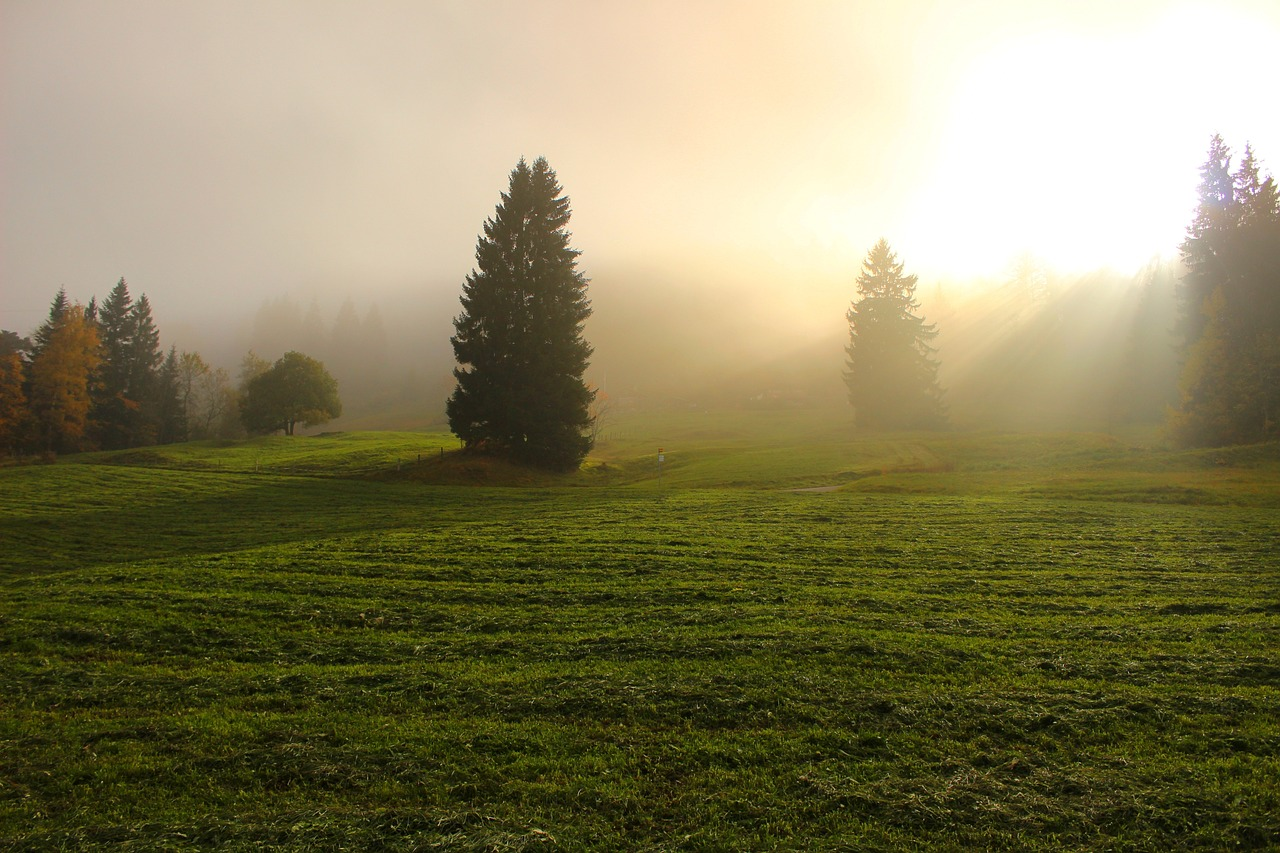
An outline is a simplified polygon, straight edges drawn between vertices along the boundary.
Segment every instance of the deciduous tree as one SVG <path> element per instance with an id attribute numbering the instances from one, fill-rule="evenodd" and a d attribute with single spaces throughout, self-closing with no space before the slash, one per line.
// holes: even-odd
<path id="1" fill-rule="evenodd" d="M 30 408 L 38 428 L 42 447 L 48 451 L 80 450 L 91 403 L 89 384 L 99 362 L 99 341 L 96 326 L 87 319 L 82 305 L 74 304 L 62 308 L 50 325 L 44 344 L 33 360 L 30 371 Z"/>
<path id="2" fill-rule="evenodd" d="M 24 367 L 19 350 L 14 349 L 0 354 L 0 452 L 12 453 L 19 440 L 28 412 L 26 395 L 24 391 Z"/>
<path id="3" fill-rule="evenodd" d="M 469 449 L 495 453 L 521 463 L 561 470 L 576 469 L 591 447 L 589 406 L 593 395 L 582 380 L 593 348 L 583 338 L 584 323 L 592 311 L 586 294 L 587 280 L 577 268 L 578 251 L 569 246 L 570 204 L 547 161 L 540 157 L 531 165 L 520 159 L 493 217 L 486 221 L 476 249 L 476 269 L 467 276 L 452 344 L 459 367 L 453 372 L 458 383 L 446 406 L 450 427 Z"/>
<path id="4" fill-rule="evenodd" d="M 342 410 L 337 383 L 320 362 L 301 353 L 290 351 L 268 369 L 249 379 L 243 404 L 242 415 L 246 428 L 252 432 L 267 433 L 283 430 L 286 435 L 293 435 L 298 422 L 307 427 L 324 423 L 341 415 Z"/>

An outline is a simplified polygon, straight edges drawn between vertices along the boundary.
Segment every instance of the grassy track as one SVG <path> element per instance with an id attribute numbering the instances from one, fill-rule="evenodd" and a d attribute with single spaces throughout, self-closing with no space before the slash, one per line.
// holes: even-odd
<path id="1" fill-rule="evenodd" d="M 518 489 L 437 485 L 477 475 L 476 462 L 438 456 L 447 436 L 359 435 L 157 450 L 146 456 L 100 456 L 0 473 L 0 848 L 562 849 L 1258 849 L 1280 845 L 1280 487 L 1275 447 L 1203 455 L 1142 451 L 1100 436 L 918 436 L 847 441 L 815 424 L 775 422 L 753 432 L 741 417 L 696 437 L 694 417 L 667 436 L 638 420 L 587 472 Z M 662 490 L 651 477 L 653 441 L 672 445 Z M 826 483 L 844 488 L 820 495 L 782 489 Z M 269 448 L 289 464 L 263 465 Z"/>

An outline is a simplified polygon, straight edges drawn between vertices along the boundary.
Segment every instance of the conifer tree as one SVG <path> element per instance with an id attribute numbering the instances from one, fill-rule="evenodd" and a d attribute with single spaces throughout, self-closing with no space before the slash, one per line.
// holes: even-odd
<path id="1" fill-rule="evenodd" d="M 1201 170 L 1200 201 L 1181 248 L 1186 271 L 1183 278 L 1182 318 L 1185 334 L 1181 401 L 1169 417 L 1170 432 L 1181 444 L 1207 446 L 1263 440 L 1280 434 L 1280 206 L 1273 178 L 1262 175 L 1260 164 L 1249 145 L 1234 175 L 1230 170 L 1230 153 L 1219 135 L 1212 137 L 1208 159 Z"/>
<path id="2" fill-rule="evenodd" d="M 52 302 L 47 318 L 33 333 L 31 346 L 28 352 L 28 361 L 33 361 L 48 344 L 53 332 L 70 305 L 66 295 L 65 288 L 60 288 Z"/>
<path id="3" fill-rule="evenodd" d="M 938 331 L 916 314 L 919 305 L 914 296 L 918 277 L 904 274 L 902 264 L 883 238 L 869 252 L 856 283 L 860 299 L 846 313 L 850 331 L 845 378 L 858 426 L 876 429 L 940 428 L 945 422 L 942 394 L 937 378 L 938 367 L 931 344 Z"/>
<path id="4" fill-rule="evenodd" d="M 582 380 L 593 348 L 583 338 L 584 323 L 591 313 L 586 279 L 577 268 L 578 251 L 569 246 L 570 204 L 545 158 L 538 158 L 531 166 L 521 159 L 510 175 L 510 182 L 493 217 L 486 221 L 476 249 L 477 268 L 468 275 L 461 300 L 464 312 L 454 320 L 456 334 L 451 340 L 459 367 L 453 372 L 458 383 L 446 406 L 451 427 L 467 448 L 501 455 L 520 463 L 562 471 L 576 468 L 591 448 L 589 406 L 594 395 Z"/>
<path id="5" fill-rule="evenodd" d="M 1231 152 L 1220 135 L 1215 134 L 1211 140 L 1208 154 L 1200 169 L 1199 199 L 1194 216 L 1180 249 L 1186 271 L 1180 292 L 1180 323 L 1185 348 L 1193 345 L 1203 331 L 1208 319 L 1204 311 L 1205 304 L 1221 281 L 1226 238 L 1237 224 L 1239 218 L 1235 195 L 1235 180 L 1230 170 Z"/>
<path id="6" fill-rule="evenodd" d="M 157 393 L 157 374 L 163 358 L 149 300 L 144 293 L 135 303 L 130 294 L 125 279 L 121 278 L 98 309 L 98 328 L 102 343 L 102 362 L 95 382 L 93 419 L 99 442 L 106 448 L 121 448 L 151 444 L 158 440 L 160 430 Z"/>
<path id="7" fill-rule="evenodd" d="M 0 355 L 5 355 L 16 354 L 20 356 L 31 349 L 32 345 L 30 340 L 21 336 L 15 332 L 0 329 Z"/>
<path id="8" fill-rule="evenodd" d="M 102 346 L 102 360 L 98 379 L 101 399 L 105 400 L 125 393 L 129 376 L 128 353 L 133 335 L 132 322 L 133 301 L 125 279 L 121 277 L 98 308 L 96 318 Z"/>
<path id="9" fill-rule="evenodd" d="M 122 277 L 98 307 L 96 320 L 101 343 L 101 360 L 93 387 L 93 429 L 100 446 L 110 449 L 129 447 L 137 401 L 130 396 L 129 384 L 130 372 L 129 356 L 133 335 L 133 303 L 126 280 Z"/>
<path id="10" fill-rule="evenodd" d="M 179 358 L 175 347 L 171 347 L 156 374 L 152 398 L 158 443 L 165 444 L 186 441 L 188 437 L 188 425 L 183 397 Z"/>
<path id="11" fill-rule="evenodd" d="M 130 393 L 141 400 L 146 400 L 164 356 L 159 344 L 159 332 L 154 322 L 148 297 L 144 292 L 133 306 L 130 321 L 132 335 L 128 350 L 128 382 L 127 387 Z"/>
<path id="12" fill-rule="evenodd" d="M 171 407 L 171 401 L 165 396 L 173 393 L 173 389 L 162 384 L 160 373 L 165 357 L 159 345 L 159 331 L 153 319 L 150 301 L 144 292 L 135 303 L 131 314 L 133 336 L 128 353 L 129 364 L 128 393 L 130 398 L 138 403 L 128 441 L 130 446 L 148 445 L 159 441 L 165 428 L 163 421 Z"/>

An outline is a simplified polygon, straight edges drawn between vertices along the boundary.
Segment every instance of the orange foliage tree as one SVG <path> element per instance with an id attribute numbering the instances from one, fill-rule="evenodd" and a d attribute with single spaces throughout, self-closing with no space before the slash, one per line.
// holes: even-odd
<path id="1" fill-rule="evenodd" d="M 30 409 L 38 429 L 42 447 L 48 451 L 80 450 L 91 405 L 90 382 L 100 360 L 100 343 L 95 323 L 89 318 L 81 305 L 75 303 L 51 319 L 46 343 L 37 353 L 30 367 Z"/>
<path id="2" fill-rule="evenodd" d="M 11 450 L 18 440 L 27 412 L 27 403 L 23 388 L 23 365 L 21 357 L 17 351 L 0 355 L 0 453 Z"/>

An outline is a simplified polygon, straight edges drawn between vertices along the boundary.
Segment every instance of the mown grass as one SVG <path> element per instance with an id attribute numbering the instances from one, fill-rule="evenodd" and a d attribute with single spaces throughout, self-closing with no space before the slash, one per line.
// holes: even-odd
<path id="1" fill-rule="evenodd" d="M 263 469 L 254 444 L 160 450 L 183 461 L 94 459 L 0 472 L 0 844 L 20 849 L 155 848 L 620 849 L 1261 849 L 1280 845 L 1280 532 L 1273 448 L 1216 456 L 1135 450 L 1100 436 L 918 436 L 818 442 L 806 434 L 788 471 L 784 428 L 756 435 L 729 417 L 741 436 L 680 440 L 659 490 L 645 450 L 602 447 L 605 470 L 523 488 L 435 485 L 423 479 L 464 476 L 465 457 L 403 462 L 342 461 L 330 448 L 411 447 L 445 437 L 405 435 L 296 439 L 288 454 L 331 458 L 299 475 Z M 1147 476 L 1204 492 L 1211 500 L 1169 503 L 1148 490 Z M 829 481 L 844 488 L 826 494 L 782 490 Z M 936 469 L 870 473 L 876 461 Z"/>

